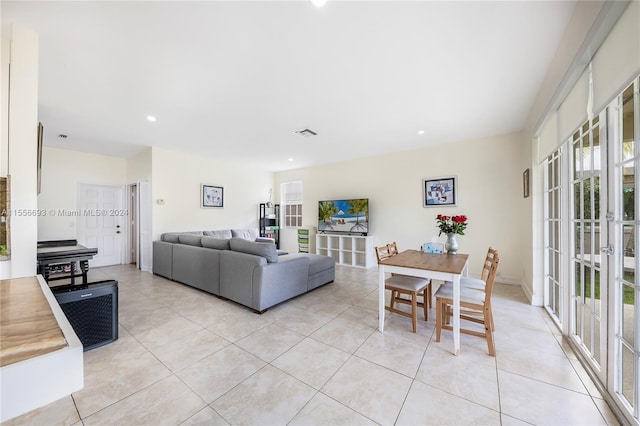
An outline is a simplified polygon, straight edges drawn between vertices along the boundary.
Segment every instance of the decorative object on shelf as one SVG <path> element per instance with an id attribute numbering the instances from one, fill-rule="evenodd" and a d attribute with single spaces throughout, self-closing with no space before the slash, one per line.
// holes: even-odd
<path id="1" fill-rule="evenodd" d="M 217 207 L 222 208 L 223 206 L 223 187 L 201 184 L 201 208 Z"/>
<path id="2" fill-rule="evenodd" d="M 273 208 L 272 195 L 272 193 L 273 191 L 271 187 L 269 190 L 269 200 L 266 204 L 266 207 L 269 208 Z"/>
<path id="3" fill-rule="evenodd" d="M 523 196 L 524 198 L 528 198 L 530 194 L 530 170 L 528 167 L 523 173 Z"/>
<path id="4" fill-rule="evenodd" d="M 436 218 L 438 229 L 439 227 L 439 235 L 445 233 L 447 236 L 447 240 L 445 244 L 445 249 L 447 250 L 447 254 L 456 254 L 458 250 L 458 246 L 456 238 L 456 234 L 463 235 L 468 223 L 467 221 L 467 217 L 463 215 L 451 216 L 447 216 L 438 214 Z"/>
<path id="5" fill-rule="evenodd" d="M 454 176 L 448 177 L 427 179 L 423 179 L 423 207 L 446 206 L 456 206 L 457 202 L 457 178 Z"/>

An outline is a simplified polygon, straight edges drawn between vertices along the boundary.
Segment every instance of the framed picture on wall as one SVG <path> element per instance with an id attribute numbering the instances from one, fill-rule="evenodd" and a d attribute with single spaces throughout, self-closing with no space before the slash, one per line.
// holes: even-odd
<path id="1" fill-rule="evenodd" d="M 423 179 L 423 207 L 429 207 L 456 206 L 457 202 L 457 195 L 458 190 L 457 185 L 457 179 L 454 175 L 450 177 L 442 177 L 426 179 Z"/>
<path id="2" fill-rule="evenodd" d="M 201 207 L 204 208 L 214 207 L 215 208 L 222 208 L 224 203 L 223 192 L 223 187 L 219 186 L 201 184 Z"/>

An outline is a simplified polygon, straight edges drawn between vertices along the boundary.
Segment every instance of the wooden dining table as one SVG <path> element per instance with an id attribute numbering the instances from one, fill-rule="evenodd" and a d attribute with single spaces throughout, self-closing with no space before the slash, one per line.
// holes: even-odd
<path id="1" fill-rule="evenodd" d="M 407 250 L 379 262 L 379 331 L 384 333 L 385 305 L 385 282 L 387 273 L 392 273 L 453 282 L 453 324 L 454 354 L 458 357 L 460 350 L 460 277 L 468 274 L 468 254 L 433 254 L 415 250 Z"/>

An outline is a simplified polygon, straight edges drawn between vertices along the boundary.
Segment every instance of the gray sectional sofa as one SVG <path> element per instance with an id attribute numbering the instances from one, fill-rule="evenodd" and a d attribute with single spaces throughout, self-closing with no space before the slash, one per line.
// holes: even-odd
<path id="1" fill-rule="evenodd" d="M 328 256 L 309 254 L 290 254 L 277 250 L 273 240 L 258 237 L 258 229 L 240 229 L 236 230 L 201 231 L 162 234 L 161 239 L 153 242 L 153 273 L 239 303 L 261 313 L 272 306 L 331 282 L 335 279 L 335 260 Z"/>

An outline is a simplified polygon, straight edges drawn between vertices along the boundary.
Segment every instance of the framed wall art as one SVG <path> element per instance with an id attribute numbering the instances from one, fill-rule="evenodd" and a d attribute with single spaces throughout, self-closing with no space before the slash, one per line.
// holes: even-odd
<path id="1" fill-rule="evenodd" d="M 219 186 L 201 184 L 201 208 L 207 208 L 211 207 L 216 208 L 222 208 L 224 204 L 223 187 Z"/>
<path id="2" fill-rule="evenodd" d="M 457 179 L 454 175 L 449 177 L 443 177 L 423 179 L 423 207 L 429 207 L 456 206 L 458 196 Z"/>

